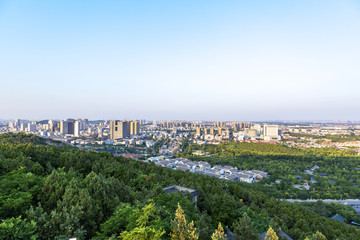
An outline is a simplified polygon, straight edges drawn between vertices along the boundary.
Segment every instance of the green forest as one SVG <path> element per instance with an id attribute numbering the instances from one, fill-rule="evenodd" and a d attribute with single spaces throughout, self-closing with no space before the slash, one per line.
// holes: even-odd
<path id="1" fill-rule="evenodd" d="M 232 231 L 236 239 L 257 239 L 257 235 L 265 231 L 274 229 L 277 233 L 280 229 L 294 239 L 319 239 L 312 236 L 324 236 L 328 239 L 360 239 L 360 232 L 359 228 L 327 218 L 328 214 L 339 211 L 346 216 L 346 222 L 356 218 L 355 211 L 343 206 L 312 205 L 294 204 L 278 200 L 262 189 L 255 189 L 250 185 L 213 178 L 207 176 L 160 167 L 150 164 L 114 156 L 108 153 L 89 152 L 65 146 L 61 147 L 49 144 L 45 140 L 32 135 L 7 133 L 0 135 L 0 239 L 67 239 L 73 236 L 82 239 L 223 239 L 222 232 Z M 185 196 L 178 192 L 167 194 L 162 188 L 175 184 L 199 191 L 197 206 L 192 203 L 191 196 Z M 285 162 L 284 167 L 303 158 L 305 167 L 311 166 L 312 162 L 302 155 L 292 152 L 297 150 L 289 149 L 290 153 L 273 154 L 277 158 Z M 218 152 L 220 146 L 215 147 L 213 153 L 221 162 L 231 145 Z M 259 166 L 266 166 L 267 156 L 248 154 L 249 158 L 259 159 L 265 157 Z M 321 155 L 311 154 L 314 161 L 324 161 L 324 165 L 317 163 L 323 167 L 328 159 Z M 195 148 L 191 145 L 183 153 Z M 236 150 L 231 157 L 237 159 Z"/>
<path id="2" fill-rule="evenodd" d="M 358 141 L 360 140 L 360 136 L 352 135 L 318 135 L 299 133 L 289 133 L 290 136 L 299 138 L 303 137 L 306 138 L 319 139 L 319 141 L 327 139 L 332 141 L 333 142 L 343 142 L 354 141 Z"/>
<path id="3" fill-rule="evenodd" d="M 241 183 L 242 186 L 264 192 L 269 195 L 277 198 L 310 199 L 341 199 L 360 198 L 360 158 L 351 151 L 343 151 L 331 148 L 310 149 L 300 148 L 292 148 L 282 145 L 262 143 L 240 143 L 230 142 L 217 145 L 199 145 L 191 144 L 185 151 L 178 155 L 196 161 L 204 161 L 209 162 L 212 166 L 217 165 L 230 165 L 242 170 L 261 170 L 266 172 L 270 175 L 268 179 L 264 179 L 259 182 L 250 184 L 250 186 L 246 183 Z M 191 153 L 196 150 L 202 150 L 212 155 L 210 156 L 196 156 Z M 299 189 L 294 187 L 295 184 L 302 185 L 307 181 L 310 185 L 310 190 Z M 314 170 L 314 175 L 305 174 L 304 171 L 311 168 L 316 165 L 320 168 Z M 279 179 L 281 183 L 274 183 Z M 310 179 L 315 181 L 310 183 Z"/>

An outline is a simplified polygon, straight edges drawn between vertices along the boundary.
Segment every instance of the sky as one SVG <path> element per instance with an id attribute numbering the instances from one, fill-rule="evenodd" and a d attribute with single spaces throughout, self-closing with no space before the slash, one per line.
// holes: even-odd
<path id="1" fill-rule="evenodd" d="M 84 1 L 0 0 L 0 119 L 20 118 L 33 120 L 75 118 L 104 119 L 203 120 L 255 121 L 276 120 L 360 120 L 360 0 L 303 0 L 299 1 L 277 0 L 228 1 L 196 0 L 148 0 Z"/>

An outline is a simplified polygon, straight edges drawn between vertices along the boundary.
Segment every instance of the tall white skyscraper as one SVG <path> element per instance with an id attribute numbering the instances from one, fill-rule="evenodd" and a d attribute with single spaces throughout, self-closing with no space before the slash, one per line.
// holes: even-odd
<path id="1" fill-rule="evenodd" d="M 75 137 L 79 137 L 80 136 L 81 122 L 77 121 L 75 121 L 74 126 L 74 135 Z"/>

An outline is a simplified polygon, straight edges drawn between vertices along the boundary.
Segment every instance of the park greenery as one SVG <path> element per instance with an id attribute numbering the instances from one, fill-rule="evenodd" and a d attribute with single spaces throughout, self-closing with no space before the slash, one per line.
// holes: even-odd
<path id="1" fill-rule="evenodd" d="M 325 209 L 323 213 L 317 212 L 314 206 L 305 206 L 277 200 L 266 192 L 254 190 L 253 185 L 244 185 L 240 183 L 212 178 L 207 176 L 160 167 L 150 164 L 114 156 L 106 152 L 99 153 L 68 147 L 60 147 L 46 143 L 43 139 L 31 135 L 21 134 L 0 134 L 0 239 L 67 239 L 72 236 L 81 239 L 221 239 L 230 230 L 236 239 L 257 239 L 259 234 L 272 229 L 270 239 L 276 239 L 276 233 L 281 229 L 294 239 L 316 239 L 317 235 L 325 239 L 360 239 L 360 230 L 356 227 L 324 217 L 331 209 Z M 175 184 L 194 189 L 199 192 L 197 207 L 193 204 L 190 196 L 175 192 L 167 195 L 163 188 Z M 302 156 L 294 155 L 293 161 Z M 283 161 L 287 161 L 284 155 Z"/>
<path id="2" fill-rule="evenodd" d="M 260 191 L 277 198 L 294 199 L 348 199 L 352 198 L 356 199 L 360 197 L 360 158 L 351 151 L 343 151 L 332 148 L 319 148 L 310 149 L 273 144 L 261 143 L 233 142 L 230 142 L 217 145 L 200 145 L 192 144 L 183 152 L 177 155 L 196 161 L 204 161 L 209 162 L 212 166 L 217 165 L 229 165 L 237 168 L 241 170 L 261 170 L 266 172 L 271 176 L 253 184 L 241 183 L 242 187 L 251 188 Z M 195 150 L 202 150 L 212 156 L 196 156 L 192 154 Z M 295 188 L 294 185 L 305 185 L 305 182 L 309 183 L 311 189 L 307 190 L 303 188 Z M 310 169 L 316 165 L 320 168 L 314 170 L 314 174 L 307 174 L 303 171 Z"/>
<path id="3" fill-rule="evenodd" d="M 323 135 L 318 135 L 299 133 L 289 133 L 289 135 L 293 137 L 302 138 L 317 139 L 320 141 L 330 140 L 332 142 L 345 142 L 356 141 L 360 141 L 360 136 L 354 135 L 356 134 L 344 135 L 329 135 L 331 134 Z"/>

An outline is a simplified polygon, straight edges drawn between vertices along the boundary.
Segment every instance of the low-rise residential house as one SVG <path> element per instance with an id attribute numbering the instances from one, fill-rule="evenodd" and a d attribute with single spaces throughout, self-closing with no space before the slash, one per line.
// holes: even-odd
<path id="1" fill-rule="evenodd" d="M 239 176 L 239 180 L 245 182 L 250 183 L 254 182 L 255 178 L 256 177 L 252 174 L 240 173 L 237 175 Z"/>
<path id="2" fill-rule="evenodd" d="M 178 191 L 182 193 L 184 195 L 191 194 L 192 196 L 192 203 L 196 205 L 195 206 L 197 205 L 197 197 L 199 194 L 199 192 L 197 190 L 184 187 L 176 185 L 172 185 L 164 188 L 162 189 L 167 193 L 172 193 Z"/>
<path id="3" fill-rule="evenodd" d="M 255 174 L 258 179 L 268 178 L 268 173 L 258 170 L 252 170 L 251 172 Z"/>
<path id="4" fill-rule="evenodd" d="M 332 215 L 329 217 L 337 221 L 344 222 L 345 220 L 345 218 L 338 214 L 333 214 L 335 215 Z"/>
<path id="5" fill-rule="evenodd" d="M 224 169 L 220 166 L 215 166 L 210 169 L 214 170 L 215 174 L 224 174 Z"/>
<path id="6" fill-rule="evenodd" d="M 233 174 L 231 175 L 230 175 L 223 177 L 227 180 L 238 181 L 239 179 L 239 177 L 237 175 Z"/>
<path id="7" fill-rule="evenodd" d="M 199 165 L 200 169 L 210 169 L 211 167 L 211 165 L 207 162 L 200 161 L 199 163 L 198 161 L 198 167 Z"/>
<path id="8" fill-rule="evenodd" d="M 192 169 L 196 169 L 197 165 L 197 163 L 195 162 L 189 162 L 184 165 L 186 165 L 190 168 Z"/>
<path id="9" fill-rule="evenodd" d="M 182 169 L 190 170 L 190 168 L 186 165 L 181 163 L 177 163 L 175 167 L 175 169 L 177 169 L 184 170 Z"/>
<path id="10" fill-rule="evenodd" d="M 234 167 L 226 165 L 222 167 L 225 173 L 234 174 L 238 172 L 238 169 Z"/>
<path id="11" fill-rule="evenodd" d="M 229 169 L 231 170 L 226 171 L 226 173 L 231 174 L 238 174 L 239 171 L 235 168 L 233 169 Z"/>
<path id="12" fill-rule="evenodd" d="M 154 163 L 156 164 L 154 165 L 165 167 L 167 164 L 163 161 L 158 161 Z"/>
<path id="13" fill-rule="evenodd" d="M 159 157 L 151 157 L 147 159 L 149 162 L 157 162 L 165 158 Z"/>

